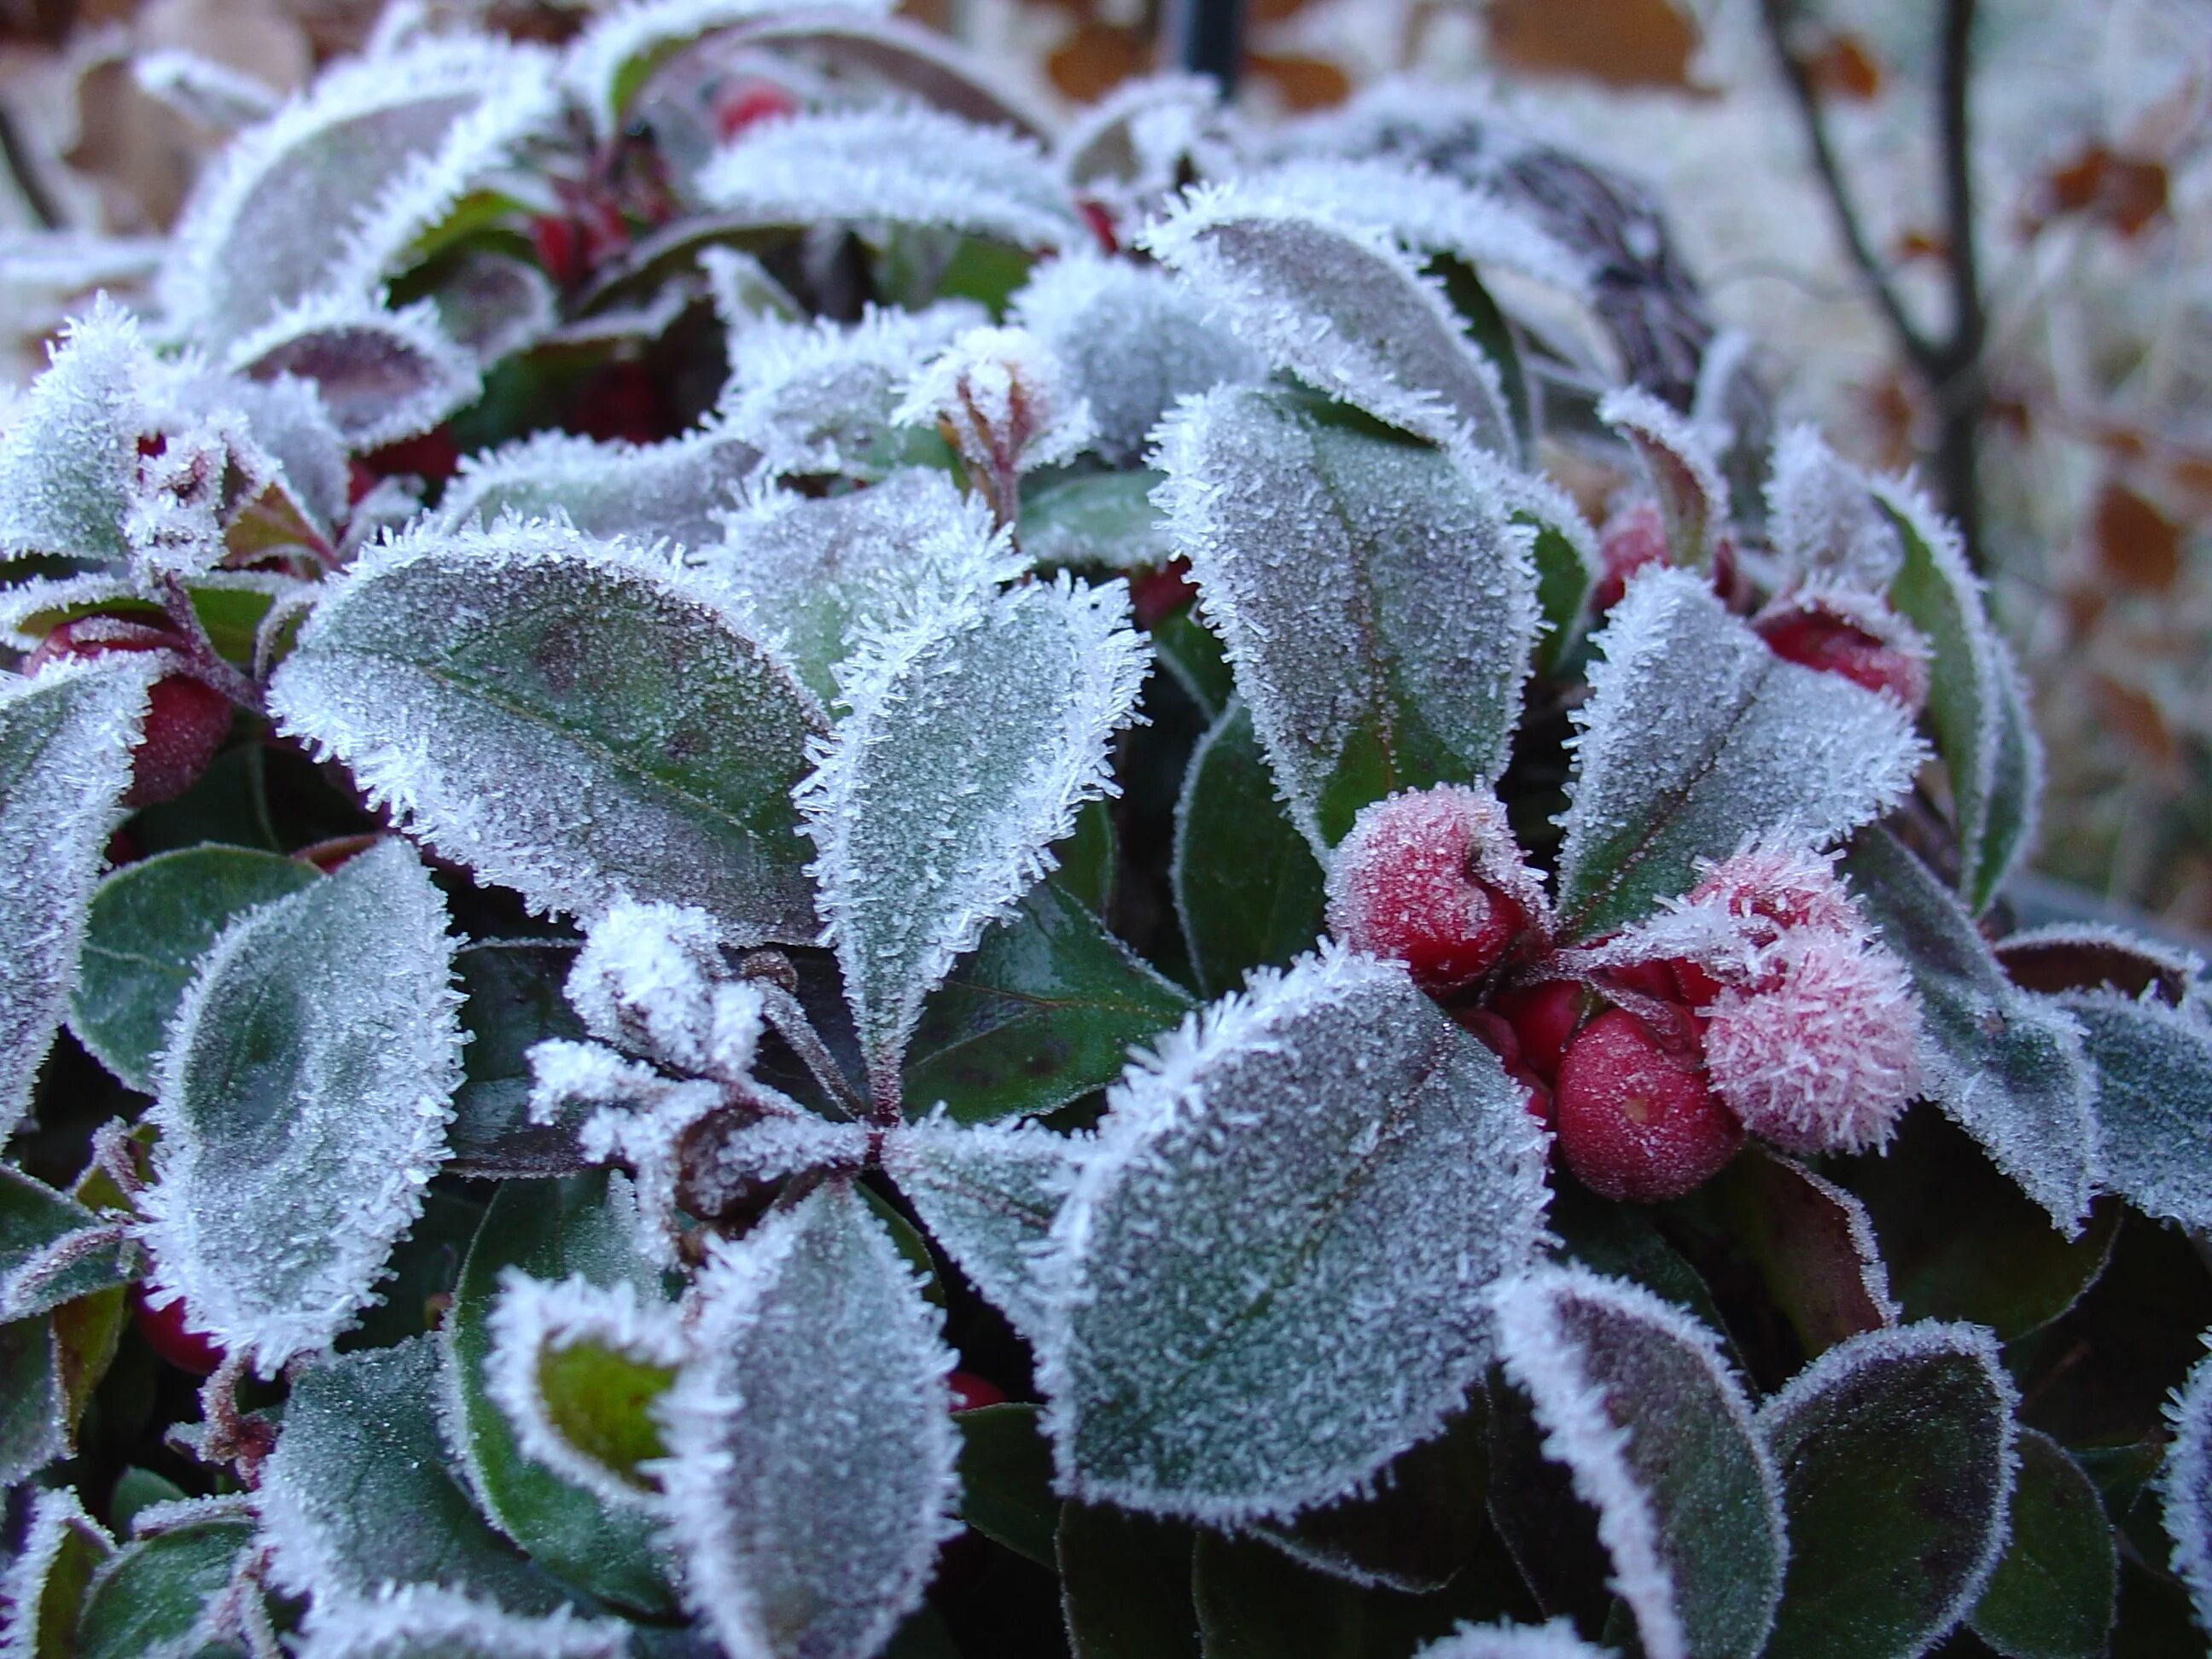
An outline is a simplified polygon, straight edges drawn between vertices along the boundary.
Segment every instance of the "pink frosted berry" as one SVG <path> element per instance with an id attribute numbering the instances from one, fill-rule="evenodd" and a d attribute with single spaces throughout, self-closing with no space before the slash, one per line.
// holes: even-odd
<path id="1" fill-rule="evenodd" d="M 1739 920 L 1765 919 L 1778 930 L 1810 927 L 1863 936 L 1867 927 L 1829 858 L 1784 845 L 1753 846 L 1713 865 L 1688 896 L 1690 904 L 1717 903 Z"/>
<path id="2" fill-rule="evenodd" d="M 1723 988 L 1710 1007 L 1703 1040 L 1714 1092 L 1753 1133 L 1786 1150 L 1802 1153 L 1864 1150 L 1886 1143 L 1898 1118 L 1919 1091 L 1918 1017 L 1907 969 L 1893 954 L 1858 935 L 1823 929 L 1792 929 L 1761 955 L 1762 975 L 1754 988 Z"/>
<path id="3" fill-rule="evenodd" d="M 1403 793 L 1364 808 L 1334 857 L 1328 884 L 1329 927 L 1355 950 L 1401 961 L 1424 988 L 1442 991 L 1467 984 L 1495 967 L 1525 930 L 1540 922 L 1545 908 L 1541 886 L 1522 859 L 1498 802 L 1486 793 L 1454 784 Z"/>
<path id="4" fill-rule="evenodd" d="M 1646 1022 L 1624 1008 L 1611 1008 L 1588 1022 L 1571 1040 L 1561 1062 L 1554 1101 L 1559 1149 L 1569 1168 L 1589 1188 L 1607 1198 L 1653 1203 L 1687 1194 L 1713 1176 L 1740 1149 L 1746 1137 L 1742 1125 L 1715 1097 L 1692 1048 L 1668 1041 Z"/>
<path id="5" fill-rule="evenodd" d="M 1753 624 L 1776 657 L 1839 677 L 1874 692 L 1888 695 L 1916 714 L 1926 703 L 1929 686 L 1929 649 L 1917 632 L 1878 600 L 1847 593 L 1804 593 L 1771 605 Z"/>
<path id="6" fill-rule="evenodd" d="M 1615 511 L 1601 531 L 1599 541 L 1602 570 L 1592 595 L 1592 610 L 1599 615 L 1609 610 L 1624 596 L 1628 581 L 1642 568 L 1668 562 L 1669 550 L 1664 523 L 1657 501 L 1645 496 L 1633 501 Z"/>

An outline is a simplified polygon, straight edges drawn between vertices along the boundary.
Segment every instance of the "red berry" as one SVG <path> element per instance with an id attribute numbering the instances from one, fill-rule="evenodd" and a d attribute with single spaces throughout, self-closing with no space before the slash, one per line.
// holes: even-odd
<path id="1" fill-rule="evenodd" d="M 1006 1402 L 1008 1396 L 996 1385 L 975 1373 L 963 1370 L 955 1370 L 947 1379 L 953 1400 L 952 1410 L 955 1414 Z"/>
<path id="2" fill-rule="evenodd" d="M 1890 696 L 1915 714 L 1925 705 L 1929 690 L 1929 670 L 1924 654 L 1878 634 L 1871 629 L 1813 602 L 1758 619 L 1753 625 L 1778 658 L 1846 679 L 1870 691 Z"/>
<path id="3" fill-rule="evenodd" d="M 1443 990 L 1467 984 L 1494 967 L 1542 910 L 1542 890 L 1522 861 L 1495 799 L 1461 786 L 1444 785 L 1394 796 L 1364 808 L 1335 855 L 1328 879 L 1328 921 L 1333 933 L 1355 950 L 1401 961 L 1425 988 Z"/>
<path id="4" fill-rule="evenodd" d="M 1600 533 L 1602 570 L 1591 599 L 1593 611 L 1601 615 L 1621 600 L 1629 580 L 1641 568 L 1668 562 L 1669 551 L 1663 520 L 1656 501 L 1646 497 L 1631 502 L 1613 514 Z"/>
<path id="5" fill-rule="evenodd" d="M 541 265 L 557 287 L 568 289 L 580 284 L 586 272 L 580 228 L 572 218 L 560 215 L 540 215 L 531 219 L 529 234 Z"/>
<path id="6" fill-rule="evenodd" d="M 1189 567 L 1185 561 L 1175 560 L 1162 567 L 1139 574 L 1131 583 L 1131 599 L 1134 618 L 1139 627 L 1148 630 L 1196 598 L 1199 591 L 1189 579 Z"/>
<path id="7" fill-rule="evenodd" d="M 1487 1009 L 1469 1007 L 1451 1010 L 1451 1018 L 1496 1054 L 1507 1074 L 1523 1087 L 1527 1097 L 1524 1103 L 1530 1114 L 1548 1127 L 1553 1119 L 1553 1092 L 1548 1081 L 1528 1063 L 1513 1026 L 1501 1016 Z"/>
<path id="8" fill-rule="evenodd" d="M 797 112 L 799 106 L 798 99 L 787 88 L 766 79 L 744 78 L 725 88 L 716 99 L 714 113 L 717 132 L 723 140 L 730 139 L 759 123 Z"/>
<path id="9" fill-rule="evenodd" d="M 1589 999 L 1583 987 L 1573 981 L 1554 981 L 1507 992 L 1497 998 L 1493 1007 L 1511 1025 L 1524 1060 L 1540 1077 L 1555 1081 L 1561 1058 L 1583 1018 Z"/>
<path id="10" fill-rule="evenodd" d="M 229 698 L 192 675 L 179 672 L 165 675 L 153 684 L 140 740 L 132 755 L 133 782 L 124 798 L 125 805 L 136 808 L 174 799 L 192 786 L 204 772 L 229 730 L 233 711 Z M 183 641 L 172 629 L 95 615 L 64 623 L 49 633 L 25 661 L 25 672 L 34 674 L 47 663 L 65 659 L 88 660 L 114 652 L 170 653 L 181 662 Z"/>
<path id="11" fill-rule="evenodd" d="M 1745 1140 L 1745 1129 L 1714 1097 L 1696 1057 L 1667 1043 L 1648 1024 L 1623 1008 L 1602 1012 L 1576 1036 L 1562 1060 L 1556 1094 L 1559 1146 L 1568 1166 L 1588 1188 L 1609 1199 L 1650 1202 L 1682 1195 L 1706 1182 L 1730 1159 Z"/>
<path id="12" fill-rule="evenodd" d="M 179 1298 L 156 1310 L 149 1305 L 142 1286 L 133 1285 L 129 1296 L 136 1328 L 159 1357 L 170 1364 L 192 1375 L 204 1376 L 214 1373 L 224 1358 L 224 1350 L 209 1337 L 189 1327 L 185 1304 Z"/>

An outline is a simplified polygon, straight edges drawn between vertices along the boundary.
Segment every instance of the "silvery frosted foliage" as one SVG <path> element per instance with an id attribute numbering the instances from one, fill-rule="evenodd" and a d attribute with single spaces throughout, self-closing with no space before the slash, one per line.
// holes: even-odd
<path id="1" fill-rule="evenodd" d="M 604 1041 L 665 1062 L 677 1070 L 736 1083 L 751 1069 L 763 1024 L 761 993 L 753 986 L 728 981 L 719 953 L 719 930 L 713 916 L 695 907 L 624 902 L 617 902 L 593 925 L 565 984 L 565 995 L 592 1033 Z"/>
<path id="2" fill-rule="evenodd" d="M 1395 965 L 1329 947 L 1212 1006 L 1139 1060 L 1110 1093 L 1107 1115 L 1054 1223 L 1041 1273 L 1048 1313 L 1038 1358 L 1060 1490 L 1083 1500 L 1223 1523 L 1287 1514 L 1358 1488 L 1390 1459 L 1434 1432 L 1491 1356 L 1479 1297 L 1490 1281 L 1525 1264 L 1542 1240 L 1541 1139 L 1513 1085 L 1490 1054 L 1443 1018 Z"/>
<path id="3" fill-rule="evenodd" d="M 697 1282 L 696 1354 L 658 1410 L 670 1455 L 659 1464 L 671 1535 L 684 1564 L 687 1596 L 732 1659 L 865 1659 L 879 1650 L 924 1591 L 958 1485 L 944 1379 L 952 1363 L 932 1310 L 890 1237 L 847 1184 L 828 1185 L 713 1256 Z"/>
<path id="4" fill-rule="evenodd" d="M 1053 160 L 1072 191 L 1115 213 L 1139 218 L 1179 188 L 1188 173 L 1201 179 L 1218 176 L 1239 166 L 1243 147 L 1237 117 L 1223 101 L 1218 83 L 1206 76 L 1167 70 L 1127 78 L 1094 104 L 1077 112 L 1058 136 Z"/>
<path id="5" fill-rule="evenodd" d="M 1796 425 L 1785 430 L 1777 441 L 1765 493 L 1768 532 L 1777 552 L 1811 576 L 1863 592 L 1886 592 L 1902 563 L 1903 550 L 1896 528 L 1881 512 L 1862 473 L 1842 461 L 1813 428 Z"/>
<path id="6" fill-rule="evenodd" d="M 1192 563 L 1210 623 L 1221 635 L 1253 720 L 1300 827 L 1319 851 L 1341 837 L 1357 808 L 1396 787 L 1449 780 L 1492 781 L 1502 772 L 1537 629 L 1536 580 L 1525 536 L 1507 525 L 1503 503 L 1482 475 L 1451 453 L 1332 423 L 1279 390 L 1219 389 L 1182 406 L 1163 430 L 1157 459 L 1168 477 L 1159 494 L 1173 546 Z"/>
<path id="7" fill-rule="evenodd" d="M 752 447 L 711 425 L 657 445 L 605 442 L 562 433 L 540 433 L 514 445 L 466 458 L 438 505 L 440 520 L 455 528 L 475 519 L 489 524 L 507 514 L 522 517 L 563 516 L 580 532 L 599 538 L 624 537 L 643 544 L 661 540 L 695 550 L 719 538 L 718 514 L 733 505 L 739 483 L 758 461 Z"/>
<path id="8" fill-rule="evenodd" d="M 830 735 L 810 750 L 817 768 L 799 790 L 828 942 L 836 945 L 880 1110 L 896 1103 L 897 1060 L 927 992 L 1054 862 L 1048 848 L 1073 829 L 1076 807 L 1112 788 L 1106 770 L 1109 735 L 1129 720 L 1146 663 L 1144 642 L 1127 627 L 1125 590 L 1079 586 L 1066 578 L 997 591 L 982 581 L 917 595 L 912 610 L 867 636 L 838 672 L 843 712 Z"/>
<path id="9" fill-rule="evenodd" d="M 436 307 L 426 301 L 394 310 L 380 291 L 364 295 L 341 289 L 289 305 L 237 341 L 228 354 L 227 365 L 243 376 L 266 380 L 283 374 L 313 383 L 332 419 L 350 445 L 366 449 L 424 431 L 476 398 L 483 387 L 476 358 L 446 334 Z"/>
<path id="10" fill-rule="evenodd" d="M 10 555 L 47 552 L 92 559 L 121 559 L 129 552 L 120 528 L 137 478 L 137 441 L 143 422 L 140 389 L 150 360 L 134 319 L 101 297 L 88 315 L 67 325 L 52 351 L 52 365 L 10 412 L 0 441 L 0 550 Z"/>
<path id="11" fill-rule="evenodd" d="M 362 1598 L 317 1603 L 310 1613 L 295 1651 L 301 1659 L 622 1659 L 631 1651 L 629 1626 L 617 1620 L 580 1618 L 563 1607 L 541 1617 L 518 1616 L 478 1597 L 422 1584 L 386 1585 Z"/>
<path id="12" fill-rule="evenodd" d="M 0 1118 L 11 1133 L 30 1107 L 33 1080 L 52 1042 L 75 980 L 86 910 L 102 865 L 102 848 L 123 814 L 119 803 L 131 779 L 131 757 L 147 707 L 149 675 L 143 665 L 111 660 L 94 666 L 52 665 L 35 678 L 0 678 L 0 842 L 15 877 L 0 888 Z"/>
<path id="13" fill-rule="evenodd" d="M 1633 387 L 1611 392 L 1600 404 L 1599 416 L 1620 432 L 1635 448 L 1656 494 L 1669 547 L 1676 562 L 1699 570 L 1711 566 L 1717 533 L 1728 514 L 1727 489 L 1705 439 L 1663 401 L 1644 391 Z"/>
<path id="14" fill-rule="evenodd" d="M 2212 1632 L 2212 1358 L 2200 1359 L 2168 1406 L 2167 1422 L 2172 1435 L 2160 1480 L 2166 1528 L 2172 1544 L 2171 1565 L 2189 1590 L 2200 1628 Z"/>
<path id="15" fill-rule="evenodd" d="M 42 1659 L 41 1637 L 71 1621 L 68 1596 L 80 1589 L 84 1577 L 115 1553 L 114 1539 L 85 1510 L 74 1490 L 65 1487 L 39 1492 L 33 1499 L 29 1518 L 15 1554 L 0 1575 L 0 1656 L 7 1659 Z"/>
<path id="16" fill-rule="evenodd" d="M 263 79 L 189 50 L 164 49 L 138 54 L 131 60 L 132 77 L 138 88 L 203 127 L 234 132 L 274 116 L 281 106 L 281 94 Z"/>
<path id="17" fill-rule="evenodd" d="M 332 1341 L 369 1301 L 389 1247 L 421 1212 L 424 1184 L 443 1158 L 461 1048 L 443 902 L 411 849 L 393 840 L 361 854 L 331 878 L 252 912 L 225 932 L 204 958 L 171 1027 L 151 1119 L 161 1131 L 143 1227 L 156 1300 L 184 1299 L 194 1324 L 265 1373 Z"/>
<path id="18" fill-rule="evenodd" d="M 2200 1013 L 2173 1008 L 2154 996 L 2137 1000 L 2105 990 L 2068 994 L 2058 1001 L 2081 1026 L 2083 1050 L 2095 1073 L 2099 1185 L 2124 1195 L 2140 1211 L 2194 1228 L 2212 1227 L 2212 1027 Z"/>
<path id="19" fill-rule="evenodd" d="M 1416 1659 L 1602 1659 L 1612 1650 L 1593 1647 L 1581 1640 L 1568 1620 L 1556 1620 L 1540 1626 L 1463 1626 L 1449 1636 L 1421 1649 Z"/>

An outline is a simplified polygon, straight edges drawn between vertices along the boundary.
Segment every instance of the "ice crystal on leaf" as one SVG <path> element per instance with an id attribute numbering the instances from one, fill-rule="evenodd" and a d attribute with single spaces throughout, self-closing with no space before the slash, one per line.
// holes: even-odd
<path id="1" fill-rule="evenodd" d="M 1094 200 L 1117 215 L 1138 219 L 1163 203 L 1191 175 L 1207 179 L 1237 169 L 1242 148 L 1233 112 L 1223 104 L 1218 82 L 1201 76 L 1167 72 L 1131 77 L 1077 113 L 1060 131 L 1054 157 L 1071 191 Z"/>
<path id="2" fill-rule="evenodd" d="M 718 514 L 733 505 L 741 482 L 750 474 L 760 459 L 752 447 L 712 423 L 662 443 L 645 445 L 597 441 L 565 433 L 543 432 L 494 451 L 465 458 L 439 504 L 439 518 L 456 528 L 474 520 L 490 524 L 504 515 L 531 519 L 562 515 L 586 536 L 629 538 L 641 544 L 660 540 L 694 550 L 712 544 L 720 537 Z"/>
<path id="3" fill-rule="evenodd" d="M 0 1577 L 0 1659 L 44 1659 L 53 1651 L 48 1638 L 58 1630 L 72 1630 L 76 1621 L 75 1596 L 81 1596 L 86 1579 L 115 1553 L 114 1539 L 86 1512 L 74 1489 L 36 1490 L 30 1502 L 29 1518 L 15 1552 Z"/>
<path id="4" fill-rule="evenodd" d="M 90 560 L 120 560 L 129 553 L 121 529 L 137 479 L 137 444 L 147 421 L 141 392 L 154 366 L 135 319 L 102 297 L 87 315 L 65 325 L 48 368 L 8 416 L 0 444 L 0 551 L 10 556 L 40 553 Z"/>
<path id="5" fill-rule="evenodd" d="M 48 1051 L 76 979 L 86 915 L 109 836 L 118 823 L 155 665 L 142 655 L 113 653 L 93 665 L 52 664 L 33 680 L 0 675 L 0 841 L 12 878 L 0 886 L 0 1122 L 11 1133 L 30 1106 L 33 1080 Z"/>
<path id="6" fill-rule="evenodd" d="M 1595 643 L 1603 658 L 1589 668 L 1590 700 L 1577 712 L 1576 763 L 1556 896 L 1563 933 L 1590 937 L 1633 921 L 1691 885 L 1697 860 L 1726 855 L 1747 837 L 1788 830 L 1802 842 L 1820 842 L 1869 822 L 1908 790 L 1924 752 L 1902 707 L 1842 679 L 1781 661 L 1691 573 L 1651 568 L 1635 577 Z"/>
<path id="7" fill-rule="evenodd" d="M 1580 1639 L 1571 1623 L 1562 1618 L 1540 1626 L 1499 1625 L 1483 1626 L 1462 1626 L 1453 1634 L 1419 1650 L 1414 1659 L 1612 1659 L 1612 1650 L 1593 1647 Z"/>
<path id="8" fill-rule="evenodd" d="M 768 1218 L 741 1241 L 717 1245 L 696 1285 L 696 1357 L 659 1407 L 669 1455 L 654 1468 L 664 1486 L 670 1532 L 684 1565 L 687 1597 L 732 1659 L 871 1659 L 921 1598 L 940 1542 L 951 1532 L 957 1448 L 945 1382 L 953 1358 L 898 1247 L 849 1186 L 835 1182 Z"/>
<path id="9" fill-rule="evenodd" d="M 1518 453 L 1498 367 L 1470 340 L 1437 285 L 1382 233 L 1263 185 L 1239 183 L 1197 190 L 1144 232 L 1139 243 L 1211 303 L 1233 332 L 1279 369 L 1390 424 L 1441 443 L 1469 442 L 1508 456 Z"/>
<path id="10" fill-rule="evenodd" d="M 1069 461 L 1090 444 L 1095 434 L 1090 411 L 1051 347 L 1024 328 L 988 326 L 966 331 L 918 371 L 908 383 L 893 419 L 903 425 L 933 426 L 948 435 L 972 477 L 980 473 L 1006 477 Z"/>
<path id="11" fill-rule="evenodd" d="M 270 708 L 283 728 L 339 757 L 373 799 L 387 803 L 439 849 L 543 908 L 590 919 L 619 898 L 698 903 L 735 943 L 806 939 L 815 932 L 788 791 L 804 772 L 805 740 L 826 728 L 817 701 L 711 596 L 681 580 L 672 565 L 560 525 L 501 523 L 487 530 L 419 528 L 367 554 L 318 608 L 270 684 Z"/>
<path id="12" fill-rule="evenodd" d="M 543 1617 L 525 1617 L 507 1612 L 493 1601 L 424 1583 L 385 1584 L 367 1596 L 318 1600 L 310 1611 L 295 1651 L 299 1659 L 623 1659 L 630 1653 L 629 1626 L 617 1620 L 580 1618 L 561 1607 Z"/>
<path id="13" fill-rule="evenodd" d="M 1498 495 L 1452 454 L 1338 423 L 1285 392 L 1225 388 L 1184 404 L 1162 431 L 1158 459 L 1168 477 L 1159 494 L 1175 550 L 1191 562 L 1209 621 L 1223 637 L 1241 691 L 1298 825 L 1320 851 L 1342 837 L 1358 807 L 1395 789 L 1443 781 L 1490 783 L 1503 771 L 1539 624 L 1535 574 L 1526 534 L 1508 526 Z"/>
<path id="14" fill-rule="evenodd" d="M 2095 1076 L 2099 1185 L 2124 1195 L 2138 1211 L 2197 1229 L 2212 1227 L 2212 1026 L 2195 1012 L 2172 1008 L 2152 995 L 2135 1000 L 2108 990 L 2067 994 L 2057 1000 L 2081 1025 L 2084 1052 Z"/>
<path id="15" fill-rule="evenodd" d="M 1628 439 L 1642 461 L 1657 495 L 1667 539 L 1674 563 L 1700 571 L 1712 565 L 1718 534 L 1728 520 L 1729 499 L 1726 488 L 1705 439 L 1680 416 L 1657 398 L 1638 387 L 1613 391 L 1600 404 L 1599 416 Z"/>
<path id="16" fill-rule="evenodd" d="M 1491 1296 L 1496 1343 L 1506 1375 L 1531 1397 L 1547 1455 L 1568 1466 L 1577 1493 L 1597 1512 L 1599 1537 L 1613 1562 L 1612 1588 L 1633 1613 L 1643 1650 L 1655 1659 L 1728 1656 L 1752 1659 L 1761 1651 L 1780 1596 L 1787 1550 L 1776 1469 L 1754 1428 L 1750 1405 L 1709 1328 L 1642 1287 L 1576 1267 L 1547 1267 L 1500 1284 Z"/>
<path id="17" fill-rule="evenodd" d="M 1436 1431 L 1490 1357 L 1479 1295 L 1495 1278 L 1526 1265 L 1545 1235 L 1541 1137 L 1514 1085 L 1486 1048 L 1448 1021 L 1396 965 L 1328 947 L 1197 1014 L 1124 1075 L 1054 1224 L 1040 1273 L 1048 1307 L 1038 1363 L 1061 1491 L 1079 1499 L 1222 1523 L 1285 1515 L 1358 1488 L 1398 1454 Z"/>
<path id="18" fill-rule="evenodd" d="M 874 631 L 838 672 L 846 711 L 830 738 L 812 750 L 818 767 L 797 793 L 817 854 L 813 866 L 827 941 L 836 945 L 874 1085 L 895 1091 L 898 1059 L 927 994 L 1053 863 L 1048 848 L 1071 831 L 1077 806 L 1114 788 L 1106 773 L 1109 736 L 1129 720 L 1147 659 L 1143 640 L 1128 628 L 1125 589 L 1081 586 L 1066 578 L 995 592 L 983 585 L 918 593 L 911 612 Z"/>
<path id="19" fill-rule="evenodd" d="M 1004 128 L 979 125 L 922 106 L 878 105 L 872 107 L 805 113 L 760 125 L 716 154 L 698 174 L 697 188 L 709 205 L 761 224 L 811 224 L 824 220 L 851 224 L 940 227 L 1027 248 L 1054 249 L 1088 237 L 1042 150 L 1030 139 Z"/>
<path id="20" fill-rule="evenodd" d="M 378 291 L 362 295 L 342 291 L 289 307 L 235 343 L 227 358 L 233 370 L 264 381 L 284 374 L 313 382 L 337 427 L 353 447 L 369 448 L 422 432 L 477 397 L 483 386 L 476 358 L 445 334 L 435 307 L 425 301 L 394 311 Z"/>
<path id="21" fill-rule="evenodd" d="M 565 995 L 589 1029 L 603 1040 L 666 1062 L 678 1070 L 734 1083 L 746 1078 L 764 1024 L 761 992 L 755 987 L 730 980 L 719 951 L 719 930 L 711 916 L 694 907 L 621 902 L 594 923 L 568 978 Z"/>
<path id="22" fill-rule="evenodd" d="M 264 80 L 190 50 L 167 49 L 138 54 L 131 62 L 132 76 L 139 88 L 201 126 L 221 131 L 237 131 L 276 115 L 283 96 Z"/>
<path id="23" fill-rule="evenodd" d="M 1885 593 L 1902 565 L 1903 550 L 1897 530 L 1877 505 L 1866 477 L 1838 458 L 1814 428 L 1788 428 L 1777 441 L 1765 491 L 1768 534 L 1776 551 L 1808 580 L 1830 582 L 1848 590 L 1871 594 Z"/>
<path id="24" fill-rule="evenodd" d="M 2172 1435 L 2160 1481 L 2166 1532 L 2172 1541 L 2171 1566 L 2190 1591 L 2199 1627 L 2212 1631 L 2212 1357 L 2200 1358 L 2166 1409 Z"/>
<path id="25" fill-rule="evenodd" d="M 368 1303 L 390 1246 L 421 1212 L 424 1184 L 442 1160 L 461 1045 L 443 900 L 406 844 L 392 840 L 356 857 L 330 878 L 246 914 L 209 951 L 171 1026 L 151 1118 L 162 1132 L 143 1212 L 157 1304 L 182 1297 L 192 1324 L 269 1375 L 293 1356 L 326 1346 Z"/>

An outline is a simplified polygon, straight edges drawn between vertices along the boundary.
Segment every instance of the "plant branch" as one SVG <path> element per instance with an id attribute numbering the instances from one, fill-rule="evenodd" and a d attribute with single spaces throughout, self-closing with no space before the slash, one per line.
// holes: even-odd
<path id="1" fill-rule="evenodd" d="M 740 963 L 740 972 L 761 992 L 764 1017 L 841 1109 L 855 1120 L 866 1118 L 868 1107 L 815 1029 L 787 981 L 792 973 L 789 960 L 775 951 L 753 952 Z"/>
<path id="2" fill-rule="evenodd" d="M 165 612 L 186 643 L 191 673 L 251 713 L 263 713 L 266 702 L 260 685 L 222 658 L 215 647 L 182 580 L 166 571 L 159 579 L 161 598 Z"/>

